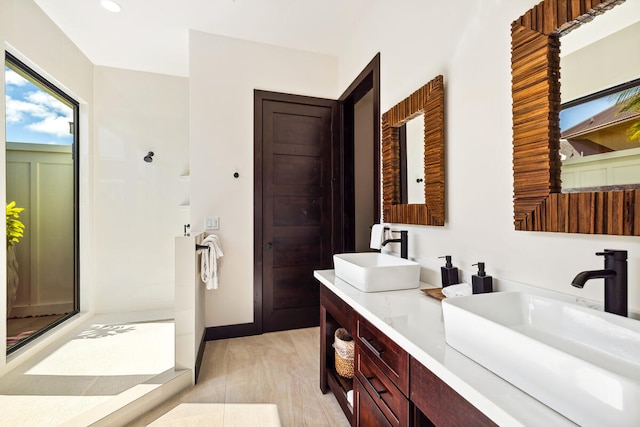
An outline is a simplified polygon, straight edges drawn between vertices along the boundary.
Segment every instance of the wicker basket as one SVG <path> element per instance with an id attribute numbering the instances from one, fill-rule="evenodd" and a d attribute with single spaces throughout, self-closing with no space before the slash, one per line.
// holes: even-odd
<path id="1" fill-rule="evenodd" d="M 343 327 L 336 330 L 334 337 L 335 365 L 336 370 L 339 375 L 345 378 L 353 378 L 354 374 L 354 343 L 353 339 L 347 331 Z"/>

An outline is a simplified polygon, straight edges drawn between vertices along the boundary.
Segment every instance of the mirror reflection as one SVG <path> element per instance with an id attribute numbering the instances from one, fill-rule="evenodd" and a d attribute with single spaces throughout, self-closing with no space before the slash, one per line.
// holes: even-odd
<path id="1" fill-rule="evenodd" d="M 561 37 L 561 76 L 562 108 L 560 116 L 560 147 L 562 192 L 594 191 L 604 188 L 638 188 L 640 183 L 640 58 L 637 54 L 636 42 L 640 36 L 640 6 L 631 2 L 626 2 L 594 20 Z"/>
<path id="2" fill-rule="evenodd" d="M 425 204 L 424 167 L 424 136 L 425 129 L 424 114 L 420 113 L 402 126 L 399 130 L 400 154 L 400 176 L 401 204 Z"/>

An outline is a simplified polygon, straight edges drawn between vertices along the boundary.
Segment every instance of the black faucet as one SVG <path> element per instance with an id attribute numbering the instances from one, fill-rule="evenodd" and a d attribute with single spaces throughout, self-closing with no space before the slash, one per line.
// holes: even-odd
<path id="1" fill-rule="evenodd" d="M 380 246 L 384 246 L 389 243 L 401 243 L 401 258 L 408 259 L 408 231 L 403 230 L 401 231 L 397 231 L 391 230 L 392 233 L 400 233 L 400 239 L 387 239 L 382 242 Z M 389 230 L 387 227 L 385 230 Z"/>
<path id="2" fill-rule="evenodd" d="M 589 279 L 600 278 L 605 278 L 605 286 L 604 307 L 606 312 L 617 314 L 626 317 L 628 314 L 628 293 L 627 270 L 627 250 L 613 250 L 605 249 L 604 252 L 597 252 L 596 255 L 605 257 L 604 270 L 585 271 L 576 275 L 572 282 L 572 285 L 582 289 L 584 285 Z"/>

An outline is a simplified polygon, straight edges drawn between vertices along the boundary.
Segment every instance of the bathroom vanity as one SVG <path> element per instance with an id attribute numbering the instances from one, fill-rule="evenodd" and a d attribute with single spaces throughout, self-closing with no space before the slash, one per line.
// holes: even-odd
<path id="1" fill-rule="evenodd" d="M 449 346 L 445 342 L 441 302 L 426 295 L 418 289 L 368 293 L 362 292 L 335 276 L 333 269 L 313 273 L 320 282 L 321 309 L 320 389 L 325 393 L 331 390 L 353 426 L 437 426 L 460 425 L 489 426 L 497 425 L 526 426 L 542 425 L 569 426 L 575 424 Z M 334 351 L 332 347 L 335 330 L 340 327 L 347 329 L 355 340 L 354 379 L 346 379 L 339 376 L 334 367 Z M 347 393 L 353 389 L 353 405 L 347 399 Z"/>

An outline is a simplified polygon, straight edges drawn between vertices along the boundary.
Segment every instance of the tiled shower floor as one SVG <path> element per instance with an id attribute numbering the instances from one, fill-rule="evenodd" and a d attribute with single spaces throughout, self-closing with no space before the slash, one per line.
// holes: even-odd
<path id="1" fill-rule="evenodd" d="M 122 321 L 122 316 L 112 315 L 100 315 L 92 318 L 40 355 L 24 363 L 0 379 L 0 426 L 58 426 L 92 408 L 104 403 L 143 382 L 174 367 L 174 320 L 137 320 L 133 317 Z"/>

